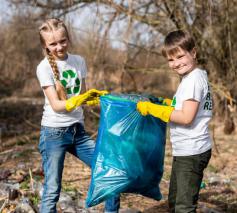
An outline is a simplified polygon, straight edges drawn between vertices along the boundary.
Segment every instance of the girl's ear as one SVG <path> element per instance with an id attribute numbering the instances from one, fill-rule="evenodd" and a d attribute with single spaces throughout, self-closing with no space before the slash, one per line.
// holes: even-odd
<path id="1" fill-rule="evenodd" d="M 50 53 L 49 49 L 45 46 L 45 50 L 48 55 Z"/>

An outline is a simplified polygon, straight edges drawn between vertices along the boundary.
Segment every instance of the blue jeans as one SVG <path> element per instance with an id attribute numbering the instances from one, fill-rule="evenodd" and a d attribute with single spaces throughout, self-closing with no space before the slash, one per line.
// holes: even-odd
<path id="1" fill-rule="evenodd" d="M 42 160 L 45 178 L 44 181 L 44 187 L 40 213 L 56 213 L 56 204 L 59 199 L 61 188 L 62 175 L 64 166 L 64 161 L 66 152 L 70 153 L 81 160 L 85 163 L 91 168 L 91 165 L 95 144 L 93 140 L 86 133 L 82 124 L 77 123 L 67 127 L 63 127 L 57 128 L 41 126 L 39 149 L 42 156 Z M 117 213 L 120 205 L 120 201 L 119 196 L 107 200 L 105 204 L 105 212 L 113 212 Z"/>

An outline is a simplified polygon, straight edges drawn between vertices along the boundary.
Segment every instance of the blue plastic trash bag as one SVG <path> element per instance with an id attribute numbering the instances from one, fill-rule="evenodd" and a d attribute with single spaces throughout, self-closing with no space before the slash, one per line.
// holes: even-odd
<path id="1" fill-rule="evenodd" d="M 138 95 L 108 95 L 100 97 L 101 112 L 100 117 L 100 121 L 94 156 L 92 164 L 92 175 L 86 202 L 87 208 L 98 204 L 115 195 L 122 193 L 137 193 L 159 200 L 162 198 L 159 187 L 159 184 L 163 174 L 163 165 L 165 150 L 166 128 L 166 123 L 150 115 L 146 116 L 142 116 L 136 109 L 136 103 L 140 100 L 146 100 L 148 99 Z"/>

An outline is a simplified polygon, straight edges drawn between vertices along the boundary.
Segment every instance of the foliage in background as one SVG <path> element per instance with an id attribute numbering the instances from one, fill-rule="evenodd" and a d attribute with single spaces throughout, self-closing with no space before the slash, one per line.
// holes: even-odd
<path id="1" fill-rule="evenodd" d="M 36 39 L 37 35 L 35 28 L 35 24 L 33 20 L 29 19 L 27 14 L 14 14 L 10 21 L 2 26 L 1 25 L 0 34 L 1 49 L 0 56 L 0 68 L 1 72 L 0 79 L 0 92 L 1 96 L 11 95 L 14 92 L 19 95 L 20 93 L 20 89 L 25 85 L 26 81 L 30 79 L 34 74 L 36 60 L 37 62 L 41 56 L 41 51 L 38 47 L 40 42 Z"/>
<path id="2" fill-rule="evenodd" d="M 3 72 L 0 81 L 14 88 L 23 85 L 27 78 L 34 76 L 35 67 L 41 56 L 35 23 L 49 17 L 59 17 L 65 19 L 71 14 L 77 18 L 74 14 L 79 14 L 86 9 L 90 8 L 87 19 L 82 21 L 87 25 L 89 18 L 94 17 L 94 24 L 86 34 L 82 33 L 83 29 L 70 28 L 73 38 L 75 52 L 80 52 L 85 56 L 89 64 L 92 77 L 90 81 L 95 87 L 99 84 L 108 89 L 124 91 L 142 91 L 147 89 L 153 92 L 154 88 L 160 83 L 167 84 L 172 72 L 166 72 L 167 68 L 164 61 L 161 57 L 160 50 L 164 36 L 171 30 L 182 29 L 190 31 L 196 39 L 199 63 L 208 71 L 215 95 L 222 109 L 228 110 L 226 106 L 230 101 L 236 103 L 237 95 L 237 83 L 236 78 L 237 66 L 236 57 L 237 47 L 235 42 L 237 38 L 236 32 L 237 28 L 236 16 L 237 8 L 237 0 L 210 0 L 206 1 L 196 0 L 165 1 L 161 0 L 117 0 L 104 0 L 100 1 L 92 0 L 52 0 L 48 1 L 42 0 L 35 1 L 21 0 L 10 0 L 11 5 L 18 8 L 18 13 L 14 15 L 11 21 L 0 31 L 3 48 L 0 65 Z M 149 76 L 156 74 L 157 85 L 153 83 L 146 87 L 144 81 L 137 83 L 136 75 L 147 73 L 143 78 L 149 82 Z M 119 42 L 120 49 L 113 49 L 113 34 Z M 115 72 L 117 80 L 112 77 Z M 24 13 L 19 11 L 27 11 Z"/>

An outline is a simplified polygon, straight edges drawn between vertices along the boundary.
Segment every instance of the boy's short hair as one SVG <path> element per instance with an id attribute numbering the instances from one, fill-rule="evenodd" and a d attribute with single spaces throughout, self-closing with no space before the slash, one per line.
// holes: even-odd
<path id="1" fill-rule="evenodd" d="M 162 50 L 162 54 L 165 58 L 166 57 L 169 55 L 175 55 L 178 51 L 179 53 L 180 48 L 186 51 L 191 52 L 195 47 L 195 43 L 193 37 L 187 32 L 185 32 L 181 30 L 171 31 L 165 38 L 164 43 Z"/>

